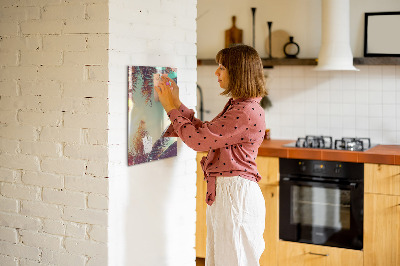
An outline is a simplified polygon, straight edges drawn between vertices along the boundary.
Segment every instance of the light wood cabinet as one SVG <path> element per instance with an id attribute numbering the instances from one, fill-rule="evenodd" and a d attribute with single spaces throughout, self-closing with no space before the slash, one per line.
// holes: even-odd
<path id="1" fill-rule="evenodd" d="M 395 266 L 400 265 L 400 196 L 385 195 L 377 194 L 365 194 L 364 229 L 364 252 L 365 266 Z"/>
<path id="2" fill-rule="evenodd" d="M 257 167 L 262 178 L 259 182 L 259 185 L 264 197 L 266 209 L 265 226 L 264 236 L 265 244 L 265 249 L 260 258 L 260 265 L 263 266 L 277 265 L 277 259 L 279 232 L 279 219 L 278 215 L 279 211 L 279 158 L 275 157 L 271 157 L 257 156 L 256 161 Z"/>
<path id="3" fill-rule="evenodd" d="M 202 157 L 208 155 L 204 152 L 198 152 L 196 157 L 197 165 L 197 179 L 196 183 L 197 187 L 196 200 L 196 257 L 201 258 L 205 258 L 206 252 L 206 237 L 207 233 L 206 224 L 206 207 L 207 205 L 205 201 L 205 196 L 207 189 L 206 183 L 204 180 L 204 175 L 200 163 Z"/>
<path id="4" fill-rule="evenodd" d="M 265 249 L 260 259 L 260 266 L 276 266 L 277 264 L 278 245 L 279 235 L 279 222 L 278 215 L 279 193 L 279 186 L 260 185 L 261 190 L 264 196 L 266 207 L 266 215 L 264 236 L 265 244 Z"/>
<path id="5" fill-rule="evenodd" d="M 395 266 L 400 265 L 400 166 L 393 165 L 371 164 L 365 164 L 365 186 L 364 207 L 364 266 Z"/>
<path id="6" fill-rule="evenodd" d="M 257 168 L 262 178 L 259 182 L 260 185 L 273 185 L 278 186 L 279 184 L 279 158 L 275 157 L 270 157 L 258 156 L 256 159 Z"/>
<path id="7" fill-rule="evenodd" d="M 394 165 L 372 164 L 365 164 L 364 167 L 365 180 L 364 181 L 364 191 L 367 193 L 373 193 L 389 195 L 400 195 L 400 165 Z"/>
<path id="8" fill-rule="evenodd" d="M 281 266 L 348 266 L 359 266 L 363 265 L 363 253 L 362 251 L 339 248 L 308 244 L 283 241 L 279 241 L 278 265 Z"/>

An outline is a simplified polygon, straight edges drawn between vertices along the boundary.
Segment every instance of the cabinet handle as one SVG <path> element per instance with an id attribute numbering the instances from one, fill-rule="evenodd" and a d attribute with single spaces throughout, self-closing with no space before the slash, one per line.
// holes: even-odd
<path id="1" fill-rule="evenodd" d="M 329 254 L 325 254 L 317 253 L 310 252 L 308 253 L 312 255 L 325 256 L 329 256 Z"/>

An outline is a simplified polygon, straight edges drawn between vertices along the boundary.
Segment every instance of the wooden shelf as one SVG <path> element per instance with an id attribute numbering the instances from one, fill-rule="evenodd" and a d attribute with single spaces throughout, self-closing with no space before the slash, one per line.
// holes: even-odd
<path id="1" fill-rule="evenodd" d="M 317 62 L 315 58 L 281 58 L 283 59 L 275 58 L 271 59 L 267 58 L 262 58 L 263 66 L 266 67 L 271 67 L 281 65 L 317 65 Z"/>
<path id="2" fill-rule="evenodd" d="M 267 58 L 262 58 L 263 66 L 267 68 L 272 67 L 278 65 L 317 65 L 316 59 L 314 58 L 305 58 L 307 59 L 301 58 L 275 58 L 271 59 Z M 217 65 L 214 59 L 198 59 L 197 62 L 198 66 L 203 65 Z"/>
<path id="3" fill-rule="evenodd" d="M 298 59 L 290 58 L 275 58 L 271 59 L 267 58 L 262 58 L 264 68 L 271 68 L 274 66 L 290 65 L 294 66 L 299 65 L 317 65 L 316 58 L 296 58 Z M 363 57 L 361 58 L 353 58 L 354 65 L 400 65 L 400 57 Z M 217 65 L 214 59 L 197 59 L 197 66 L 206 65 Z"/>
<path id="4" fill-rule="evenodd" d="M 353 62 L 354 62 L 355 65 L 400 65 L 400 57 L 363 57 L 361 58 L 354 58 Z"/>

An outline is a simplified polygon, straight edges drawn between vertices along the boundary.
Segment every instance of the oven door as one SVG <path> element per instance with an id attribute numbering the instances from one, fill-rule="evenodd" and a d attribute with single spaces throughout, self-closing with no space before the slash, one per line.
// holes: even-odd
<path id="1" fill-rule="evenodd" d="M 310 177 L 293 178 L 281 177 L 280 186 L 280 227 L 279 231 L 280 239 L 290 241 L 362 250 L 363 245 L 363 182 L 356 183 L 320 180 L 316 180 Z"/>

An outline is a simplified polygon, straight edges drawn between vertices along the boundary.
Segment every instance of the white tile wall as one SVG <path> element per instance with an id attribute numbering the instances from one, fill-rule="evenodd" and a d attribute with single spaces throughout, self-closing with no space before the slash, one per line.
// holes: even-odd
<path id="1" fill-rule="evenodd" d="M 400 144 L 400 66 L 378 66 L 358 65 L 360 71 L 356 72 L 339 71 L 319 72 L 314 71 L 312 66 L 277 66 L 272 69 L 265 69 L 269 91 L 269 96 L 273 104 L 272 108 L 266 111 L 266 122 L 271 131 L 271 137 L 275 139 L 294 139 L 306 134 L 321 135 L 330 135 L 335 138 L 348 137 L 370 137 L 373 143 L 382 144 Z M 198 71 L 198 84 L 203 88 L 205 97 L 204 108 L 212 112 L 205 115 L 205 120 L 210 120 L 220 111 L 227 99 L 217 94 L 220 90 L 213 74 L 215 66 L 199 66 Z"/>

